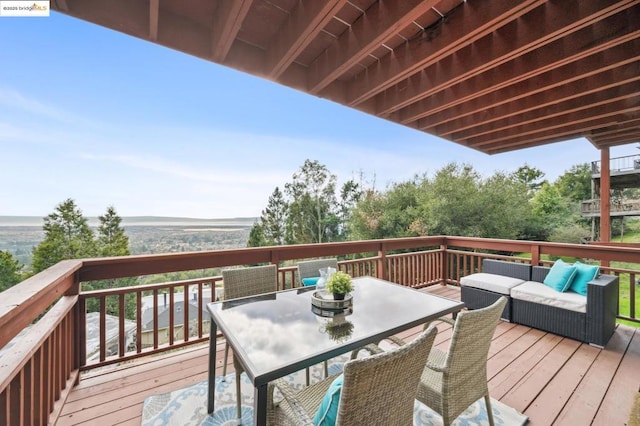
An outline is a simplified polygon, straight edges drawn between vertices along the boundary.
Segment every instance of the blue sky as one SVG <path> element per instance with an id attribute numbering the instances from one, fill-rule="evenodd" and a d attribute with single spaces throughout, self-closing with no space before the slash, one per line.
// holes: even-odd
<path id="1" fill-rule="evenodd" d="M 54 12 L 47 18 L 0 18 L 0 181 L 0 215 L 47 215 L 62 201 L 72 197 L 86 216 L 100 215 L 112 204 L 121 216 L 151 215 L 208 218 L 259 216 L 274 188 L 285 184 L 306 159 L 320 160 L 342 182 L 361 173 L 378 188 L 425 173 L 431 174 L 449 162 L 468 163 L 486 177 L 496 171 L 511 172 L 526 163 L 543 171 L 551 182 L 575 164 L 599 160 L 601 155 L 586 139 L 582 139 L 492 156 L 263 80 L 215 64 Z M 634 144 L 610 149 L 613 157 L 639 153 Z"/>

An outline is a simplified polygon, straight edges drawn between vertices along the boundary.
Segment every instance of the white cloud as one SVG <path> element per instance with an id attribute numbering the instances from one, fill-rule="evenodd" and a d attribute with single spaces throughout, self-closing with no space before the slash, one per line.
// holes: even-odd
<path id="1" fill-rule="evenodd" d="M 30 98 L 15 90 L 4 87 L 0 87 L 0 105 L 12 109 L 18 109 L 31 115 L 33 120 L 37 120 L 40 117 L 45 117 L 59 121 L 68 123 L 73 122 L 79 118 L 60 108 L 32 98 Z"/>

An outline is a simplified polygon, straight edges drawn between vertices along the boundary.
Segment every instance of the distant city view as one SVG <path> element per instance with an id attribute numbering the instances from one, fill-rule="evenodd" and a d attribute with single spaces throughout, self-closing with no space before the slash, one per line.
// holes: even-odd
<path id="1" fill-rule="evenodd" d="M 129 238 L 131 254 L 148 254 L 178 252 L 213 250 L 246 247 L 250 229 L 257 218 L 234 218 L 200 219 L 169 217 L 139 216 L 141 217 L 123 217 L 122 224 Z M 40 243 L 44 237 L 44 233 L 42 229 L 43 218 L 36 216 L 0 216 L 0 251 L 7 251 L 23 264 L 29 265 L 31 261 L 32 248 Z M 95 227 L 98 223 L 97 217 L 88 217 L 89 225 Z"/>

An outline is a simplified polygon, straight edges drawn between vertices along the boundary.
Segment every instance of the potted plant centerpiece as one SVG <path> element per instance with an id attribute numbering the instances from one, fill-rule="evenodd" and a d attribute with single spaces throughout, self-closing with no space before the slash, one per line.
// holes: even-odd
<path id="1" fill-rule="evenodd" d="M 344 300 L 346 294 L 353 290 L 353 286 L 351 280 L 351 276 L 347 273 L 340 271 L 336 271 L 328 280 L 326 286 L 326 290 L 331 293 L 333 293 L 334 300 Z"/>

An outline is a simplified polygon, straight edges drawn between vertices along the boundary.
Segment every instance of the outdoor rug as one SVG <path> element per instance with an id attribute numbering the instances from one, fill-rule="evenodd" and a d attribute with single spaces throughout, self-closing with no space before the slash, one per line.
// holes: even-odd
<path id="1" fill-rule="evenodd" d="M 215 378 L 215 412 L 211 415 L 207 415 L 207 380 L 192 386 L 168 393 L 148 397 L 144 402 L 142 418 L 142 426 L 186 425 L 201 426 L 236 425 L 235 384 L 235 373 L 227 374 L 225 382 L 220 376 Z M 512 408 L 492 399 L 495 424 L 505 426 L 517 426 L 525 424 L 529 419 Z M 481 399 L 465 411 L 452 425 L 457 426 L 472 426 L 489 425 L 484 403 Z M 244 373 L 241 377 L 242 403 L 242 424 L 249 425 L 253 424 L 253 386 Z M 414 409 L 414 426 L 442 426 L 441 417 L 426 406 L 416 401 Z M 286 377 L 296 387 L 303 387 L 306 374 L 302 371 Z M 329 374 L 341 372 L 344 361 L 349 358 L 342 357 L 330 361 Z M 311 369 L 311 382 L 319 380 L 322 375 L 322 367 L 316 366 Z"/>

